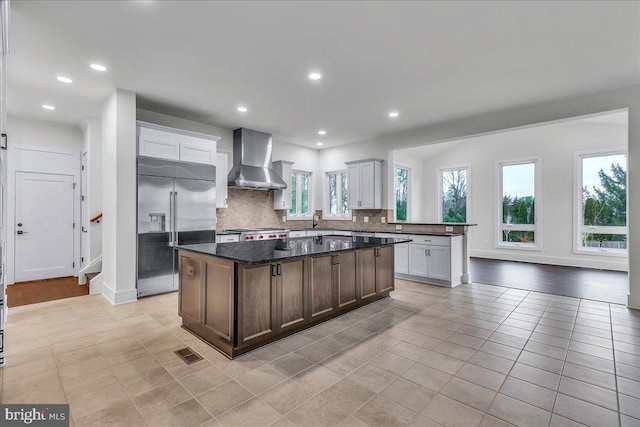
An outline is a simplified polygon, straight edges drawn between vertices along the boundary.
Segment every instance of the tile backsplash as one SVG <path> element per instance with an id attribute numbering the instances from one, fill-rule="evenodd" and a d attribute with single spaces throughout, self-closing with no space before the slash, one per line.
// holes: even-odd
<path id="1" fill-rule="evenodd" d="M 230 188 L 228 198 L 228 209 L 217 209 L 217 230 L 221 231 L 226 229 L 243 228 L 272 227 L 293 229 L 312 228 L 312 220 L 291 220 L 283 222 L 281 218 L 287 214 L 287 210 L 274 210 L 273 191 L 267 191 L 240 189 L 234 189 Z M 389 220 L 393 221 L 394 210 L 381 209 L 383 210 L 352 210 L 352 215 L 356 217 L 356 222 L 349 220 L 328 220 L 322 219 L 322 210 L 316 211 L 320 219 L 318 223 L 318 228 L 375 230 L 396 231 L 396 224 L 388 224 Z M 434 225 L 402 224 L 402 231 L 445 232 L 444 225 Z M 457 233 L 463 233 L 463 226 L 453 226 L 453 231 Z M 368 222 L 364 222 L 364 216 L 368 217 Z M 380 220 L 385 216 L 385 224 Z"/>
<path id="2" fill-rule="evenodd" d="M 273 196 L 273 191 L 238 189 L 228 188 L 228 207 L 225 209 L 217 209 L 217 230 L 221 231 L 226 229 L 241 228 L 272 227 L 282 227 L 273 208 L 274 203 Z"/>

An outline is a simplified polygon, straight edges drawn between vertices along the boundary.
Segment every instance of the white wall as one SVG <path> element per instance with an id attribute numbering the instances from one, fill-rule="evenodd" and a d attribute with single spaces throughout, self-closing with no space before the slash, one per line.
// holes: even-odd
<path id="1" fill-rule="evenodd" d="M 9 144 L 38 146 L 38 147 L 59 149 L 64 150 L 77 150 L 79 153 L 83 146 L 83 135 L 81 129 L 73 126 L 24 118 L 15 116 L 9 116 L 7 122 L 7 133 L 9 137 Z"/>
<path id="2" fill-rule="evenodd" d="M 324 172 L 328 170 L 320 167 L 318 150 L 295 145 L 274 139 L 273 146 L 272 157 L 273 161 L 282 160 L 294 162 L 293 169 L 305 171 L 312 173 L 312 190 L 313 210 L 323 209 Z"/>
<path id="3" fill-rule="evenodd" d="M 383 160 L 382 166 L 383 188 L 382 202 L 384 207 L 388 205 L 390 209 L 394 209 L 393 202 L 388 203 L 388 200 L 394 200 L 393 180 L 390 188 L 388 184 L 388 177 L 393 175 L 393 167 L 389 168 L 389 164 L 393 164 L 393 154 L 391 149 L 385 144 L 375 141 L 366 141 L 363 142 L 351 144 L 320 150 L 319 155 L 319 163 L 323 171 L 332 171 L 346 169 L 345 162 L 374 158 Z"/>
<path id="4" fill-rule="evenodd" d="M 627 270 L 627 258 L 579 254 L 573 254 L 574 234 L 574 173 L 573 169 L 574 153 L 578 151 L 626 147 L 628 143 L 627 125 L 611 125 L 587 122 L 579 120 L 471 138 L 451 145 L 450 149 L 439 152 L 424 161 L 424 198 L 423 211 L 425 222 L 436 222 L 438 218 L 438 169 L 467 164 L 471 166 L 469 183 L 471 187 L 471 215 L 467 222 L 477 223 L 472 232 L 471 256 L 586 267 Z M 497 209 L 496 168 L 497 162 L 523 158 L 540 157 L 542 166 L 541 210 L 536 210 L 542 222 L 542 251 L 530 251 L 496 248 Z"/>
<path id="5" fill-rule="evenodd" d="M 406 156 L 396 151 L 393 154 L 393 162 L 395 166 L 402 166 L 410 169 L 408 195 L 408 222 L 423 222 L 424 217 L 423 213 L 424 209 L 423 196 L 425 192 L 424 167 L 424 161 L 419 158 Z"/>

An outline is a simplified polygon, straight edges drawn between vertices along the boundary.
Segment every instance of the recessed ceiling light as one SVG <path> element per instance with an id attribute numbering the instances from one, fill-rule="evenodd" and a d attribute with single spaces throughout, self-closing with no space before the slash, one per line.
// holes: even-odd
<path id="1" fill-rule="evenodd" d="M 318 80 L 322 78 L 322 75 L 320 73 L 316 72 L 313 72 L 308 75 L 309 79 L 314 80 Z"/>
<path id="2" fill-rule="evenodd" d="M 237 107 L 237 111 L 242 112 L 246 112 L 248 111 L 247 107 L 242 106 L 238 106 L 240 107 Z"/>
<path id="3" fill-rule="evenodd" d="M 102 72 L 106 71 L 106 67 L 105 66 L 100 64 L 93 63 L 89 65 L 91 68 L 97 71 L 101 71 Z"/>
<path id="4" fill-rule="evenodd" d="M 57 76 L 57 80 L 61 82 L 68 83 L 72 83 L 72 79 L 69 78 L 64 76 Z"/>
<path id="5" fill-rule="evenodd" d="M 392 118 L 395 118 L 399 116 L 399 113 L 396 111 L 391 111 L 393 112 L 389 112 L 388 116 Z"/>
<path id="6" fill-rule="evenodd" d="M 323 142 L 317 142 L 316 145 L 318 146 L 322 146 L 323 144 Z"/>
<path id="7" fill-rule="evenodd" d="M 318 133 L 320 135 L 326 135 L 327 132 L 324 130 L 319 130 Z"/>
<path id="8" fill-rule="evenodd" d="M 51 105 L 43 104 L 42 107 L 43 109 L 50 110 L 55 110 L 55 107 Z"/>

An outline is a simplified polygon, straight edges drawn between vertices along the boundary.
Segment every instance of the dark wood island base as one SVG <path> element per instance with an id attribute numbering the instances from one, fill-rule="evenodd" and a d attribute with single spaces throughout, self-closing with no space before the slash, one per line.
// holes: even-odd
<path id="1" fill-rule="evenodd" d="M 260 263 L 246 264 L 191 249 L 179 248 L 179 314 L 182 318 L 182 326 L 231 358 L 310 327 L 385 297 L 394 289 L 394 243 L 375 247 L 307 255 Z"/>

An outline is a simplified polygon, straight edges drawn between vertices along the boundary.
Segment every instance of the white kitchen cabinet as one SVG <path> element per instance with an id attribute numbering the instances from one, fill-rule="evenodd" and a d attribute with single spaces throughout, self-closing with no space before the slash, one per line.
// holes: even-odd
<path id="1" fill-rule="evenodd" d="M 141 156 L 189 162 L 212 164 L 216 164 L 216 148 L 217 142 L 220 138 L 216 136 L 206 135 L 139 121 L 137 129 L 138 143 L 138 154 Z"/>
<path id="2" fill-rule="evenodd" d="M 447 246 L 436 246 L 430 245 L 427 247 L 428 253 L 427 259 L 428 261 L 428 277 L 435 279 L 443 280 L 447 281 L 451 279 L 451 257 L 450 248 Z"/>
<path id="3" fill-rule="evenodd" d="M 227 208 L 228 206 L 228 154 L 224 152 L 217 152 L 216 157 L 216 208 Z"/>
<path id="4" fill-rule="evenodd" d="M 170 160 L 180 160 L 180 142 L 179 135 L 153 129 L 142 127 L 140 127 L 138 133 L 138 152 L 140 156 L 159 158 Z"/>
<path id="5" fill-rule="evenodd" d="M 402 273 L 396 270 L 398 276 L 404 278 L 421 282 L 452 287 L 461 283 L 463 258 L 462 236 L 409 235 L 407 237 L 413 241 L 408 244 L 408 264 L 406 273 Z"/>
<path id="6" fill-rule="evenodd" d="M 364 161 L 346 162 L 348 177 L 348 209 L 382 209 L 382 160 L 374 159 L 362 160 Z"/>
<path id="7" fill-rule="evenodd" d="M 215 142 L 197 138 L 185 137 L 180 141 L 180 160 L 189 162 L 209 164 L 217 164 L 217 155 Z"/>
<path id="8" fill-rule="evenodd" d="M 274 209 L 287 210 L 291 208 L 291 181 L 293 162 L 280 160 L 273 162 L 273 169 L 277 172 L 287 185 L 287 188 L 280 190 L 274 190 Z"/>
<path id="9" fill-rule="evenodd" d="M 395 273 L 405 274 L 409 273 L 408 269 L 409 263 L 409 243 L 403 243 L 394 245 L 394 257 Z M 386 233 L 375 233 L 375 237 L 382 238 L 388 238 L 407 239 L 408 235 L 404 234 Z"/>
<path id="10" fill-rule="evenodd" d="M 428 277 L 427 245 L 413 243 L 409 243 L 409 251 L 408 274 L 415 276 Z"/>

